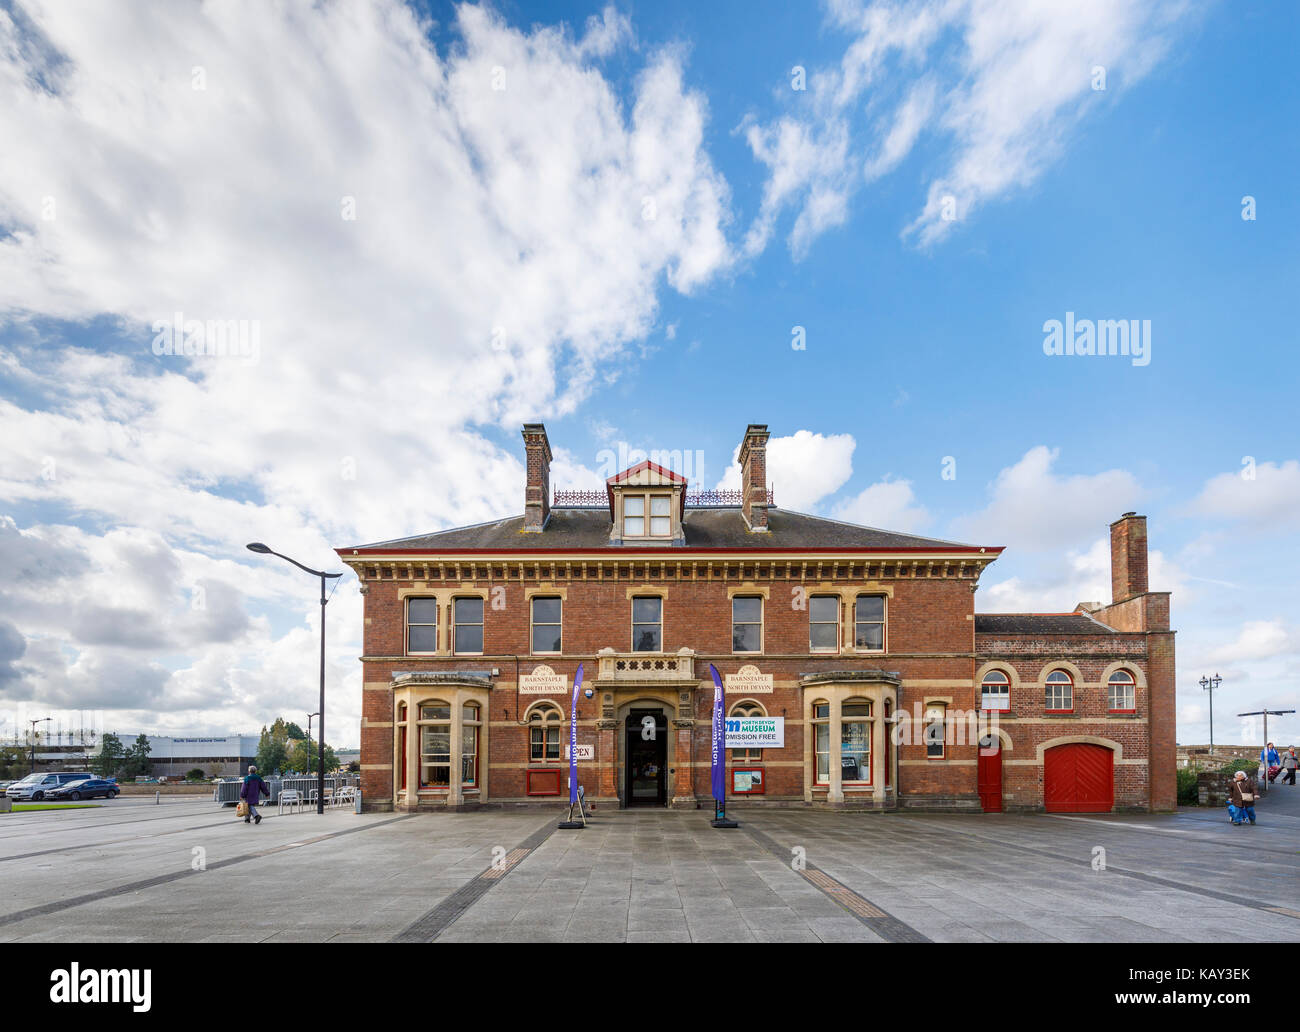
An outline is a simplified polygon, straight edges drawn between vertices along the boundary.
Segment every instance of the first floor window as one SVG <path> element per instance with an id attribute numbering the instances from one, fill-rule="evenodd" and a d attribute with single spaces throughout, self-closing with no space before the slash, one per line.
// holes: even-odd
<path id="1" fill-rule="evenodd" d="M 451 705 L 440 700 L 421 704 L 419 710 L 420 754 L 420 788 L 446 789 L 450 788 L 451 740 Z"/>
<path id="2" fill-rule="evenodd" d="M 562 649 L 562 600 L 557 597 L 535 597 L 531 601 L 532 637 L 532 653 L 560 653 Z"/>
<path id="3" fill-rule="evenodd" d="M 737 763 L 744 764 L 761 763 L 763 758 L 763 750 L 758 748 L 731 749 L 732 760 Z M 732 708 L 730 715 L 737 718 L 750 717 L 761 717 L 765 716 L 761 707 L 753 703 L 740 703 Z"/>
<path id="4" fill-rule="evenodd" d="M 945 754 L 946 726 L 946 706 L 942 704 L 931 704 L 926 707 L 925 714 L 925 726 L 923 732 L 927 758 L 944 758 Z"/>
<path id="5" fill-rule="evenodd" d="M 870 750 L 871 746 L 871 703 L 865 699 L 850 699 L 841 704 L 841 778 L 843 782 L 869 782 L 871 778 Z"/>
<path id="6" fill-rule="evenodd" d="M 633 605 L 633 631 L 632 635 L 633 651 L 642 652 L 662 652 L 662 599 L 658 597 L 634 597 L 632 601 Z"/>
<path id="7" fill-rule="evenodd" d="M 819 784 L 828 784 L 830 779 L 830 725 L 829 721 L 830 707 L 827 702 L 815 702 L 812 708 L 814 732 L 815 782 Z"/>
<path id="8" fill-rule="evenodd" d="M 1010 709 L 1009 690 L 1009 680 L 1006 674 L 1000 671 L 992 670 L 985 674 L 981 686 L 981 709 L 985 711 L 1006 711 Z"/>
<path id="9" fill-rule="evenodd" d="M 558 708 L 549 705 L 535 708 L 529 717 L 530 762 L 542 762 L 561 759 L 560 749 L 562 716 Z"/>
<path id="10" fill-rule="evenodd" d="M 1119 670 L 1110 675 L 1108 683 L 1108 710 L 1119 712 L 1135 712 L 1135 682 L 1132 674 L 1125 670 Z"/>
<path id="11" fill-rule="evenodd" d="M 810 651 L 837 651 L 839 646 L 839 597 L 830 595 L 815 595 L 809 601 Z"/>
<path id="12" fill-rule="evenodd" d="M 1045 709 L 1049 711 L 1062 712 L 1068 712 L 1073 710 L 1072 686 L 1072 679 L 1066 671 L 1056 670 L 1048 674 L 1045 686 Z"/>
<path id="13" fill-rule="evenodd" d="M 762 609 L 763 601 L 761 597 L 739 596 L 732 599 L 732 652 L 760 652 L 762 647 Z"/>
<path id="14" fill-rule="evenodd" d="M 407 654 L 435 653 L 437 649 L 437 621 L 438 607 L 437 600 L 433 598 L 409 598 L 407 602 Z"/>
<path id="15" fill-rule="evenodd" d="M 885 597 L 877 595 L 861 595 L 856 598 L 855 609 L 855 649 L 867 651 L 883 651 L 885 647 Z"/>
<path id="16" fill-rule="evenodd" d="M 454 602 L 453 614 L 454 622 L 454 651 L 458 654 L 481 654 L 483 650 L 483 598 L 456 598 Z"/>

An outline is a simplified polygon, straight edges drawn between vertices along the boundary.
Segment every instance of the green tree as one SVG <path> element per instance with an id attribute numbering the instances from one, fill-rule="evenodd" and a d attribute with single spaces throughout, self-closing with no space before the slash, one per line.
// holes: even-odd
<path id="1" fill-rule="evenodd" d="M 123 768 L 126 758 L 126 752 L 120 739 L 115 734 L 105 733 L 101 741 L 101 748 L 91 761 L 90 766 L 93 773 L 102 778 L 108 778 L 117 775 Z"/>
<path id="2" fill-rule="evenodd" d="M 267 775 L 287 769 L 288 761 L 287 734 L 286 734 L 283 720 L 277 719 L 269 730 L 264 726 L 261 733 L 256 758 L 256 764 L 260 773 Z"/>
<path id="3" fill-rule="evenodd" d="M 149 776 L 151 769 L 149 758 L 151 749 L 147 735 L 141 733 L 130 748 L 126 750 L 123 758 L 122 769 L 124 775 L 128 777 Z"/>
<path id="4" fill-rule="evenodd" d="M 292 743 L 288 755 L 288 762 L 290 767 L 295 770 L 312 773 L 317 771 L 318 741 L 304 738 L 303 740 Z M 324 749 L 325 769 L 327 773 L 337 768 L 338 764 L 337 757 L 333 748 L 326 743 Z"/>
<path id="5" fill-rule="evenodd" d="M 187 781 L 199 782 L 204 780 L 205 776 L 202 769 L 197 767 L 188 771 L 185 776 Z"/>
<path id="6" fill-rule="evenodd" d="M 0 746 L 0 777 L 7 779 L 19 779 L 28 773 L 29 769 L 28 753 L 22 746 L 14 745 Z"/>
<path id="7" fill-rule="evenodd" d="M 298 741 L 306 739 L 307 735 L 300 726 L 293 722 L 289 722 L 285 725 L 287 736 L 290 740 Z"/>

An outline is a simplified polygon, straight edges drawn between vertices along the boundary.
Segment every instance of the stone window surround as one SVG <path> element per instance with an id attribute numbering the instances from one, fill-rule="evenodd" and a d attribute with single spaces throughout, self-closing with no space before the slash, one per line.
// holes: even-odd
<path id="1" fill-rule="evenodd" d="M 442 657 L 456 655 L 452 648 L 453 600 L 458 597 L 478 597 L 484 601 L 484 635 L 486 639 L 490 594 L 489 589 L 470 586 L 429 588 L 415 586 L 398 588 L 398 599 L 402 606 L 403 633 L 402 654 L 418 657 Z M 438 606 L 436 637 L 437 648 L 435 652 L 406 653 L 408 625 L 406 600 L 412 597 L 436 599 Z M 485 653 L 474 653 L 465 655 L 481 655 Z"/>
<path id="2" fill-rule="evenodd" d="M 886 798 L 886 774 L 884 767 L 886 751 L 892 765 L 896 766 L 898 749 L 883 749 L 884 736 L 891 731 L 884 717 L 886 701 L 892 714 L 897 711 L 897 684 L 883 679 L 841 680 L 814 677 L 801 682 L 804 727 L 810 729 L 814 726 L 813 705 L 822 702 L 829 704 L 830 748 L 832 759 L 838 759 L 841 741 L 841 708 L 846 699 L 861 698 L 871 703 L 872 748 L 871 752 L 872 782 L 870 786 L 854 787 L 849 790 L 850 798 L 870 794 L 876 805 L 883 806 Z M 845 798 L 840 766 L 834 762 L 830 763 L 829 784 L 824 787 L 816 785 L 815 750 L 815 732 L 804 733 L 804 801 L 811 802 L 824 791 L 826 801 L 833 804 L 844 802 Z M 897 771 L 893 769 L 888 777 L 890 792 L 897 783 Z"/>
<path id="3" fill-rule="evenodd" d="M 863 655 L 882 656 L 889 652 L 889 633 L 888 626 L 890 602 L 894 592 L 893 585 L 871 580 L 849 586 L 837 585 L 827 581 L 801 585 L 805 589 L 805 601 L 809 603 L 814 595 L 836 596 L 840 599 L 839 634 L 839 651 L 828 650 L 811 653 L 820 656 L 859 656 Z M 856 637 L 855 602 L 858 595 L 877 595 L 885 597 L 885 650 L 857 649 L 855 645 Z"/>
<path id="4" fill-rule="evenodd" d="M 448 808 L 464 804 L 467 798 L 483 800 L 489 798 L 490 758 L 489 710 L 491 688 L 451 680 L 434 682 L 402 680 L 393 684 L 393 713 L 396 726 L 401 705 L 405 702 L 407 718 L 406 757 L 399 756 L 401 733 L 393 734 L 393 756 L 396 771 L 405 766 L 407 790 L 400 789 L 402 779 L 400 774 L 393 779 L 393 800 L 395 808 L 411 813 L 421 803 L 444 803 Z M 420 736 L 419 731 L 419 705 L 436 700 L 451 705 L 450 784 L 448 789 L 419 789 Z M 461 782 L 461 761 L 463 741 L 463 707 L 471 702 L 480 707 L 480 732 L 478 746 L 478 784 L 467 789 Z M 414 798 L 411 791 L 411 786 L 416 786 Z"/>

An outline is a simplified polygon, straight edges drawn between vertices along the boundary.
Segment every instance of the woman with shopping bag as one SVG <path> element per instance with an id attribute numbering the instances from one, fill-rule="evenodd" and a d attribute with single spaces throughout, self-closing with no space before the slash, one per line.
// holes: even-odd
<path id="1" fill-rule="evenodd" d="M 256 766 L 250 765 L 248 769 L 248 775 L 243 781 L 240 792 L 241 802 L 236 812 L 238 816 L 243 816 L 246 823 L 252 822 L 259 825 L 262 818 L 256 808 L 263 794 L 270 796 L 270 790 L 258 774 Z"/>

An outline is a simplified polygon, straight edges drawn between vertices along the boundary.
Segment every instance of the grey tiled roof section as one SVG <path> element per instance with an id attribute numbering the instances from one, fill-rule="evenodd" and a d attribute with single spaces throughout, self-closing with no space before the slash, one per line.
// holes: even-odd
<path id="1" fill-rule="evenodd" d="M 975 613 L 975 629 L 977 633 L 1004 634 L 1115 634 L 1116 630 L 1084 613 L 1057 614 L 1014 613 Z"/>
<path id="2" fill-rule="evenodd" d="M 770 509 L 768 533 L 750 533 L 738 508 L 686 509 L 683 520 L 686 548 L 867 548 L 970 549 L 976 546 L 876 529 L 776 508 Z M 505 551 L 533 549 L 585 549 L 609 547 L 609 510 L 585 508 L 553 508 L 545 529 L 539 533 L 523 533 L 523 515 L 402 539 L 348 547 L 427 550 L 498 549 Z"/>

